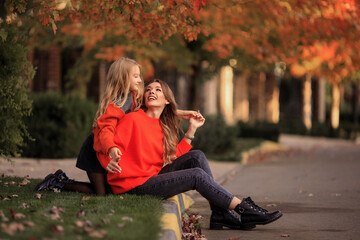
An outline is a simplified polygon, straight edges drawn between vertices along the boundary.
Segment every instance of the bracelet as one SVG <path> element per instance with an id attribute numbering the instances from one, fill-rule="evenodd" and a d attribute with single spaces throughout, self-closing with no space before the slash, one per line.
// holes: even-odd
<path id="1" fill-rule="evenodd" d="M 192 141 L 192 139 L 193 141 L 195 137 L 194 136 L 190 136 L 186 134 L 185 137 Z"/>

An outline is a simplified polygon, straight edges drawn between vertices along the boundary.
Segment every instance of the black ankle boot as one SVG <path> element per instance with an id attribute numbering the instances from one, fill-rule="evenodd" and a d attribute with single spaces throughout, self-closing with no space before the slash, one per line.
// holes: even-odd
<path id="1" fill-rule="evenodd" d="M 276 211 L 272 213 L 270 213 L 266 210 L 258 206 L 254 203 L 250 197 L 247 198 L 244 198 L 240 204 L 238 204 L 234 210 L 239 214 L 241 215 L 241 220 L 243 224 L 247 224 L 264 225 L 272 222 L 278 219 L 283 215 L 280 211 Z"/>
<path id="2" fill-rule="evenodd" d="M 65 184 L 66 183 L 70 183 L 75 181 L 69 179 L 64 172 L 60 169 L 53 174 L 50 174 L 46 176 L 44 180 L 37 185 L 34 189 L 34 191 L 48 190 L 52 190 L 57 189 L 62 190 Z"/>
<path id="3" fill-rule="evenodd" d="M 224 227 L 226 227 L 232 229 L 249 230 L 256 227 L 255 226 L 254 224 L 244 224 L 242 223 L 240 218 L 230 210 L 223 209 L 216 207 L 212 207 L 212 212 L 210 220 L 210 229 L 216 230 L 220 230 Z"/>

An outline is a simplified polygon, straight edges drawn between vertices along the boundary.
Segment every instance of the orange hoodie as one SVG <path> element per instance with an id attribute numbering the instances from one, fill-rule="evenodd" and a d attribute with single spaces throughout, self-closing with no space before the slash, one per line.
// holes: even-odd
<path id="1" fill-rule="evenodd" d="M 93 147 L 96 152 L 101 152 L 107 154 L 110 148 L 117 147 L 113 140 L 115 132 L 115 129 L 119 121 L 125 116 L 125 112 L 119 107 L 111 101 L 108 106 L 105 112 L 97 121 L 97 127 L 93 128 L 94 138 L 94 143 Z M 134 96 L 132 94 L 133 102 L 132 111 L 135 107 Z"/>
<path id="2" fill-rule="evenodd" d="M 164 150 L 163 147 L 163 134 L 159 119 L 149 117 L 142 109 L 138 111 L 127 114 L 118 124 L 114 138 L 114 142 L 119 148 L 123 154 L 119 162 L 122 172 L 114 174 L 108 173 L 108 181 L 112 188 L 113 193 L 117 194 L 126 192 L 146 182 L 149 178 L 158 174 L 163 166 L 164 163 L 162 158 Z M 187 152 L 192 148 L 184 139 L 177 146 L 176 158 Z M 105 154 L 98 152 L 97 153 L 98 158 L 102 166 L 106 169 L 106 167 L 110 161 L 110 158 Z"/>

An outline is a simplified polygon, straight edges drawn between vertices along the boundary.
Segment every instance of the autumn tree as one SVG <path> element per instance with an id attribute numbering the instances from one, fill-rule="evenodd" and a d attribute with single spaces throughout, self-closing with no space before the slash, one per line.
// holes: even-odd
<path id="1" fill-rule="evenodd" d="M 82 56 L 75 66 L 77 70 L 73 77 L 75 84 L 86 82 L 91 74 L 92 67 L 97 64 L 96 60 L 112 61 L 126 54 L 138 59 L 143 66 L 146 73 L 151 75 L 153 70 L 148 56 L 155 54 L 163 54 L 152 50 L 160 43 L 176 33 L 189 40 L 194 40 L 203 29 L 194 17 L 206 4 L 206 0 L 145 0 L 110 1 L 90 0 L 81 1 L 75 0 L 23 0 L 19 1 L 5 0 L 0 3 L 0 46 L 2 66 L 1 78 L 2 114 L 1 123 L 2 133 L 0 154 L 7 156 L 16 155 L 26 133 L 22 118 L 22 116 L 28 115 L 31 108 L 27 96 L 27 81 L 33 77 L 32 69 L 26 57 L 27 53 L 24 46 L 29 46 L 30 48 L 43 47 L 55 43 L 64 46 L 74 46 L 83 48 Z M 50 30 L 53 35 L 48 35 Z"/>
<path id="2" fill-rule="evenodd" d="M 333 84 L 333 94 L 334 98 L 332 110 L 332 125 L 335 129 L 338 125 L 339 107 L 338 94 L 339 85 L 344 79 L 357 71 L 360 62 L 358 52 L 360 45 L 358 37 L 360 32 L 359 3 L 353 0 L 332 0 L 328 1 L 320 0 L 313 1 L 293 0 L 287 1 L 283 0 L 263 1 L 217 1 L 213 0 L 201 13 L 200 19 L 212 38 L 205 46 L 208 50 L 217 52 L 220 57 L 232 57 L 238 48 L 245 51 L 245 56 L 251 56 L 259 60 L 262 65 L 268 64 L 273 65 L 283 61 L 291 71 L 292 75 L 299 77 L 307 75 L 307 80 L 311 77 L 324 77 Z"/>

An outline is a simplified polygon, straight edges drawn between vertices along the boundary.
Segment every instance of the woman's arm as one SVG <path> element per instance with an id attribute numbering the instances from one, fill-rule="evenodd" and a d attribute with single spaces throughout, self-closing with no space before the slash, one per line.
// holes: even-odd
<path id="1" fill-rule="evenodd" d="M 189 120 L 189 127 L 185 135 L 185 136 L 184 140 L 188 143 L 191 144 L 191 143 L 194 138 L 196 130 L 200 127 L 205 123 L 205 118 L 201 115 L 199 111 L 196 113 L 196 117 L 191 117 Z"/>
<path id="2" fill-rule="evenodd" d="M 182 118 L 188 120 L 192 117 L 199 117 L 199 113 L 201 115 L 198 110 L 196 113 L 196 111 L 188 110 L 182 110 L 178 109 L 177 111 L 177 115 Z"/>

